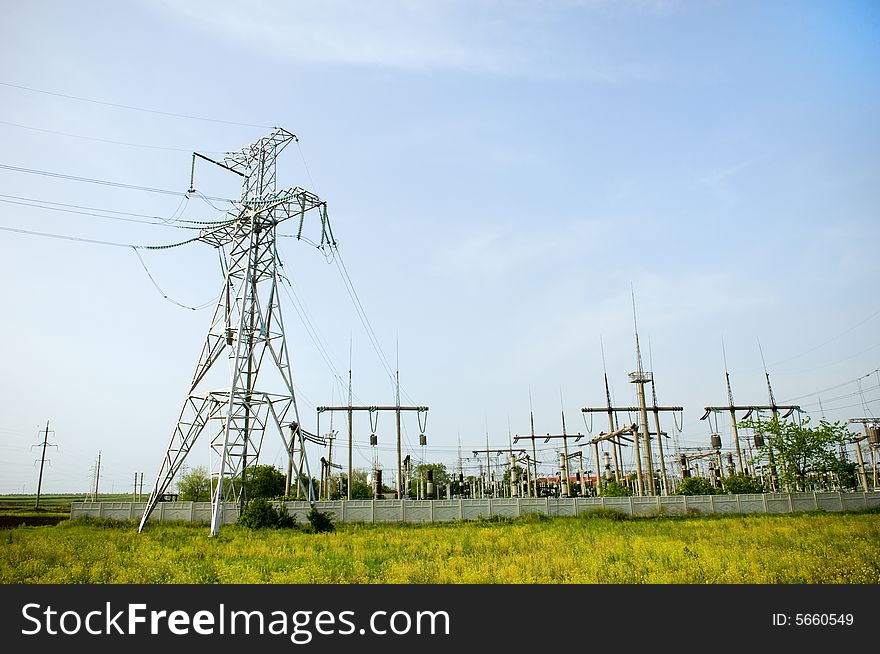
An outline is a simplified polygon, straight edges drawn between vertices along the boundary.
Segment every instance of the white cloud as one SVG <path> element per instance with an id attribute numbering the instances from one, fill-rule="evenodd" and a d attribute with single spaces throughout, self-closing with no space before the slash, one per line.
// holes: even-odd
<path id="1" fill-rule="evenodd" d="M 611 82 L 626 76 L 643 76 L 649 73 L 636 64 L 625 64 L 599 49 L 588 55 L 595 39 L 602 37 L 599 24 L 587 19 L 622 10 L 663 14 L 668 3 L 634 1 L 615 6 L 603 2 L 544 4 L 448 1 L 388 0 L 384 2 L 352 2 L 344 0 L 305 0 L 294 3 L 280 3 L 273 0 L 257 0 L 244 4 L 230 0 L 164 0 L 165 9 L 224 39 L 234 39 L 236 46 L 251 46 L 291 60 L 313 63 L 371 66 L 410 71 L 453 70 L 482 73 L 547 77 L 573 77 Z M 576 41 L 561 41 L 557 28 L 578 19 L 584 25 Z"/>

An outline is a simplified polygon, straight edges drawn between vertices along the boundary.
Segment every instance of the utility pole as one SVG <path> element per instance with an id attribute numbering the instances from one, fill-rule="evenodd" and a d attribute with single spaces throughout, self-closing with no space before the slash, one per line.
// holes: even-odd
<path id="1" fill-rule="evenodd" d="M 880 419 L 874 417 L 850 418 L 848 423 L 858 423 L 864 425 L 865 432 L 862 436 L 854 437 L 852 440 L 856 447 L 856 452 L 860 478 L 864 492 L 868 492 L 867 478 L 864 460 L 862 456 L 860 441 L 867 440 L 873 471 L 873 485 L 874 489 L 878 489 L 878 474 L 875 451 L 880 445 Z"/>
<path id="2" fill-rule="evenodd" d="M 101 464 L 101 451 L 99 451 L 97 459 L 96 468 L 94 490 L 94 494 L 95 500 L 93 501 L 98 501 L 99 487 L 100 472 Z"/>
<path id="3" fill-rule="evenodd" d="M 622 445 L 619 440 L 610 440 L 612 448 L 616 482 L 620 484 L 621 478 Z M 604 374 L 607 412 L 609 421 L 609 433 L 615 431 L 614 410 L 611 397 L 607 373 Z M 604 367 L 604 348 L 603 350 L 603 369 Z"/>
<path id="4" fill-rule="evenodd" d="M 659 417 L 659 411 L 656 410 L 657 404 L 657 398 L 656 394 L 655 381 L 652 376 L 651 386 L 653 407 L 652 408 L 656 432 L 660 460 L 661 482 L 661 495 L 668 495 L 668 484 L 666 472 L 666 465 L 663 446 L 663 437 L 665 434 L 661 431 Z"/>
<path id="5" fill-rule="evenodd" d="M 637 442 L 638 438 L 638 428 L 636 424 L 632 424 L 607 432 L 601 432 L 596 436 L 590 439 L 587 444 L 593 444 L 595 460 L 597 480 L 597 495 L 602 495 L 601 474 L 598 446 L 598 443 L 608 440 L 613 443 L 615 439 L 622 439 L 624 434 L 630 434 L 634 435 L 633 442 Z"/>
<path id="6" fill-rule="evenodd" d="M 47 420 L 43 442 L 34 446 L 35 447 L 42 446 L 42 452 L 40 460 L 39 458 L 40 466 L 36 498 L 35 509 L 39 509 L 39 506 L 41 494 L 41 487 L 43 475 L 44 465 L 47 460 L 46 457 L 46 447 L 57 447 L 57 445 L 48 443 L 48 436 L 50 432 L 49 427 L 49 420 Z"/>
<path id="7" fill-rule="evenodd" d="M 348 413 L 349 419 L 349 490 L 351 486 L 352 466 L 352 450 L 353 446 L 352 433 L 352 413 L 356 411 L 369 411 L 371 422 L 374 413 L 378 419 L 379 412 L 395 412 L 397 428 L 397 445 L 398 467 L 397 473 L 398 497 L 402 499 L 402 474 L 400 413 L 416 411 L 421 421 L 421 415 L 427 413 L 429 406 L 400 406 L 398 395 L 396 404 L 392 406 L 355 406 L 350 403 L 343 406 L 321 406 L 317 407 L 318 430 L 320 430 L 320 417 L 322 413 L 344 411 Z"/>
<path id="8" fill-rule="evenodd" d="M 732 402 L 733 398 L 732 394 L 729 395 L 730 404 L 726 406 L 710 406 L 704 407 L 704 414 L 699 420 L 706 420 L 712 413 L 723 412 L 729 412 L 733 428 L 733 434 L 740 465 L 740 471 L 745 473 L 745 467 L 741 458 L 741 451 L 739 445 L 736 412 L 741 411 L 745 412 L 740 421 L 747 420 L 753 413 L 767 410 L 771 411 L 773 417 L 778 419 L 780 411 L 784 410 L 786 412 L 782 415 L 782 419 L 786 419 L 796 411 L 801 411 L 800 405 L 782 405 L 772 404 L 760 405 L 756 404 L 752 405 L 737 405 Z M 772 474 L 775 479 L 775 463 L 772 463 L 773 470 Z M 728 390 L 730 389 L 728 379 Z M 771 452 L 770 459 L 773 460 Z"/>
<path id="9" fill-rule="evenodd" d="M 399 370 L 395 374 L 396 390 L 395 396 L 396 404 L 396 409 L 395 413 L 396 423 L 397 468 L 397 489 L 398 499 L 403 499 L 403 479 L 402 462 L 401 439 L 400 395 Z"/>
<path id="10" fill-rule="evenodd" d="M 347 411 L 348 423 L 348 473 L 347 496 L 348 501 L 352 499 L 353 469 L 353 413 L 351 408 L 352 404 L 352 381 L 351 358 L 351 353 L 350 356 L 349 384 L 348 391 L 348 403 L 349 407 Z"/>
<path id="11" fill-rule="evenodd" d="M 531 391 L 529 389 L 530 415 L 531 441 L 532 443 L 532 461 L 534 465 L 534 473 L 533 480 L 534 486 L 533 497 L 538 498 L 538 472 L 537 468 L 538 462 L 536 452 L 534 422 L 534 416 L 533 412 Z"/>
<path id="12" fill-rule="evenodd" d="M 563 418 L 563 434 L 552 434 L 548 433 L 544 435 L 514 435 L 513 440 L 514 444 L 521 440 L 531 440 L 534 453 L 536 440 L 541 439 L 546 443 L 555 439 L 563 439 L 565 451 L 565 456 L 567 456 L 567 439 L 574 438 L 576 443 L 584 435 L 580 433 L 574 434 L 566 434 L 564 427 L 564 416 Z M 560 474 L 561 477 L 568 472 L 567 458 L 562 466 L 563 470 Z M 537 463 L 536 461 L 535 489 L 536 487 L 535 495 L 537 498 Z M 560 455 L 560 463 L 562 460 L 562 455 Z"/>
<path id="13" fill-rule="evenodd" d="M 308 479 L 309 489 L 305 488 L 301 473 L 305 463 L 305 442 L 310 442 L 322 446 L 327 444 L 325 440 L 317 435 L 302 429 L 296 422 L 289 424 L 290 436 L 288 442 L 288 466 L 285 484 L 285 495 L 289 497 L 295 474 L 296 475 L 297 499 L 301 494 L 311 501 L 312 491 L 312 479 L 309 474 Z M 301 446 L 299 452 L 299 463 L 294 464 L 295 454 L 295 445 L 298 441 Z"/>
<path id="14" fill-rule="evenodd" d="M 488 441 L 487 444 L 487 448 L 483 449 L 473 450 L 473 456 L 476 457 L 482 453 L 486 453 L 487 471 L 487 475 L 491 484 L 491 465 L 489 455 L 494 452 L 496 455 L 507 454 L 512 456 L 516 453 L 526 454 L 524 449 L 516 449 L 511 447 L 505 448 L 494 448 L 488 447 Z"/>
<path id="15" fill-rule="evenodd" d="M 566 430 L 564 410 L 561 411 L 564 458 L 563 460 L 564 464 L 565 483 L 562 488 L 566 491 L 564 496 L 570 496 L 570 477 L 568 445 L 568 439 Z"/>
<path id="16" fill-rule="evenodd" d="M 609 413 L 610 417 L 617 413 L 625 413 L 630 414 L 634 413 L 641 414 L 642 410 L 642 406 L 621 406 L 619 407 L 585 407 L 580 410 L 585 413 Z M 637 475 L 640 481 L 637 485 L 637 494 L 642 496 L 641 468 L 639 454 L 640 450 L 639 445 L 639 441 L 637 438 L 632 441 L 635 448 L 635 456 L 637 467 Z M 650 410 L 657 413 L 668 412 L 683 412 L 683 406 L 658 406 L 655 404 L 650 407 L 645 407 L 645 411 Z M 612 443 L 620 441 L 615 435 L 601 440 L 610 440 Z M 620 430 L 611 429 L 607 434 L 624 433 L 633 433 L 628 431 L 619 432 Z M 646 440 L 650 438 L 650 432 L 645 435 Z M 638 388 L 643 388 L 640 383 Z M 614 422 L 612 417 L 609 422 Z M 663 438 L 659 434 L 657 438 Z M 646 419 L 647 412 L 643 417 Z"/>
<path id="17" fill-rule="evenodd" d="M 764 364 L 764 374 L 768 390 L 769 404 L 763 405 L 735 405 L 727 365 L 725 352 L 725 375 L 729 402 L 728 406 L 716 406 L 704 407 L 705 412 L 701 420 L 707 419 L 711 413 L 726 411 L 730 414 L 735 445 L 738 458 L 740 472 L 745 472 L 745 467 L 742 460 L 736 415 L 736 411 L 746 411 L 741 420 L 747 420 L 754 411 L 770 410 L 774 420 L 779 420 L 779 411 L 785 411 L 782 420 L 786 419 L 796 411 L 801 411 L 801 407 L 797 405 L 778 405 L 775 400 L 768 372 Z M 768 456 L 771 472 L 771 486 L 775 491 L 778 484 L 777 472 L 772 449 L 768 445 Z M 763 352 L 761 351 L 762 364 L 764 361 Z"/>
<path id="18" fill-rule="evenodd" d="M 652 373 L 643 370 L 639 341 L 639 337 L 636 319 L 636 310 L 633 290 L 632 297 L 637 365 L 637 370 L 628 375 L 631 383 L 637 384 L 637 393 L 644 441 L 645 455 L 645 466 L 647 470 L 647 494 L 655 495 L 655 487 L 653 465 L 645 396 L 644 385 L 653 381 Z M 639 480 L 638 486 L 640 490 L 639 495 L 641 495 L 642 483 L 641 461 L 639 455 L 639 441 L 635 438 L 637 473 Z"/>
<path id="19" fill-rule="evenodd" d="M 565 456 L 567 460 L 578 458 L 579 462 L 576 477 L 579 481 L 581 497 L 586 497 L 586 485 L 584 472 L 583 455 L 583 451 L 580 450 Z"/>
<path id="20" fill-rule="evenodd" d="M 215 248 L 220 256 L 223 285 L 190 385 L 138 528 L 141 532 L 160 498 L 174 480 L 184 460 L 208 425 L 216 426 L 211 435 L 211 449 L 219 469 L 210 471 L 217 481 L 212 491 L 210 534 L 216 537 L 223 522 L 224 504 L 237 500 L 234 480 L 257 462 L 266 432 L 277 432 L 289 453 L 294 449 L 287 441 L 285 426 L 293 422 L 301 426 L 279 297 L 280 267 L 276 245 L 276 230 L 281 223 L 293 219 L 300 223 L 295 237 L 301 240 L 306 216 L 316 216 L 320 226 L 319 245 L 332 247 L 336 244 L 329 222 L 326 203 L 314 194 L 298 187 L 276 190 L 276 158 L 297 136 L 282 128 L 275 128 L 270 134 L 236 152 L 227 153 L 220 162 L 194 152 L 190 191 L 195 192 L 195 161 L 197 157 L 242 177 L 241 197 L 222 219 L 205 223 L 194 238 Z M 207 387 L 210 371 L 222 360 L 229 361 L 229 386 L 218 391 Z M 311 477 L 304 442 L 300 440 L 300 452 L 309 481 Z M 255 389 L 257 380 L 266 385 Z M 291 433 L 303 437 L 298 428 Z"/>
<path id="21" fill-rule="evenodd" d="M 604 348 L 604 342 L 600 336 L 600 344 L 604 379 L 606 402 L 608 412 L 609 426 L 609 432 L 613 432 L 615 428 L 614 412 L 612 408 L 613 403 L 608 379 Z M 610 440 L 612 450 L 614 465 L 615 482 L 620 483 L 621 478 L 622 446 L 619 441 Z"/>

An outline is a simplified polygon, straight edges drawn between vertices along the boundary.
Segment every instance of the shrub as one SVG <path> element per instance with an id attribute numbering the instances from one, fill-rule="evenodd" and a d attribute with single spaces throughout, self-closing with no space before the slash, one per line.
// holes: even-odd
<path id="1" fill-rule="evenodd" d="M 266 498 L 256 498 L 248 503 L 244 511 L 238 519 L 237 524 L 252 529 L 277 528 L 293 528 L 297 527 L 295 516 L 291 516 L 284 507 L 275 508 Z"/>
<path id="2" fill-rule="evenodd" d="M 331 514 L 319 511 L 313 506 L 306 516 L 310 524 L 312 529 L 315 533 L 330 532 L 334 530 L 334 527 Z"/>
<path id="3" fill-rule="evenodd" d="M 707 478 L 695 476 L 684 479 L 677 493 L 680 495 L 710 495 L 719 494 L 719 491 Z"/>
<path id="4" fill-rule="evenodd" d="M 731 494 L 751 494 L 762 493 L 764 489 L 761 481 L 741 473 L 727 476 L 722 479 L 722 484 L 725 492 Z"/>
<path id="5" fill-rule="evenodd" d="M 514 519 L 510 517 L 501 515 L 481 515 L 476 518 L 475 522 L 479 524 L 483 524 L 500 523 L 508 524 L 512 523 Z"/>
<path id="6" fill-rule="evenodd" d="M 613 521 L 625 521 L 633 519 L 629 514 L 611 509 L 598 508 L 598 509 L 586 511 L 580 514 L 582 518 L 593 519 L 600 518 L 609 519 Z"/>
<path id="7" fill-rule="evenodd" d="M 602 489 L 602 496 L 614 497 L 631 496 L 633 493 L 632 489 L 628 486 L 612 480 L 607 482 Z"/>

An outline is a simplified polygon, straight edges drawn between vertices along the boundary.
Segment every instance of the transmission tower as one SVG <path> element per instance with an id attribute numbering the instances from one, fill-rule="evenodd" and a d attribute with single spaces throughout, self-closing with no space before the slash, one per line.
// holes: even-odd
<path id="1" fill-rule="evenodd" d="M 188 391 L 137 531 L 142 530 L 155 506 L 174 479 L 186 457 L 203 431 L 211 431 L 212 510 L 210 532 L 215 537 L 223 521 L 224 502 L 245 502 L 245 485 L 232 483 L 236 479 L 244 480 L 246 470 L 257 463 L 265 433 L 276 432 L 290 453 L 297 439 L 308 480 L 312 480 L 307 459 L 303 458 L 305 438 L 294 393 L 293 378 L 279 300 L 280 263 L 276 247 L 276 226 L 290 219 L 298 219 L 296 238 L 302 238 L 306 214 L 318 215 L 320 222 L 320 246 L 335 246 L 325 203 L 316 195 L 298 187 L 276 190 L 276 158 L 297 136 L 279 127 L 267 136 L 217 161 L 194 152 L 190 192 L 194 192 L 195 163 L 197 157 L 243 177 L 240 200 L 227 212 L 226 219 L 207 224 L 197 239 L 218 249 L 223 279 L 219 299 Z M 217 377 L 221 368 L 226 387 L 221 390 L 209 389 L 212 369 Z M 216 364 L 226 358 L 228 366 Z M 310 500 L 314 500 L 310 482 Z"/>

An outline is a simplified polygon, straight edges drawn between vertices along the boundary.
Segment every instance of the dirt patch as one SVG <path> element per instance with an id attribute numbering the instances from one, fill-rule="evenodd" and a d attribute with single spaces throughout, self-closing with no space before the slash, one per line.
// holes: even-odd
<path id="1" fill-rule="evenodd" d="M 34 515 L 28 516 L 0 515 L 0 529 L 9 529 L 24 525 L 31 526 L 38 526 L 55 525 L 63 521 L 68 519 L 68 516 L 44 516 Z"/>

